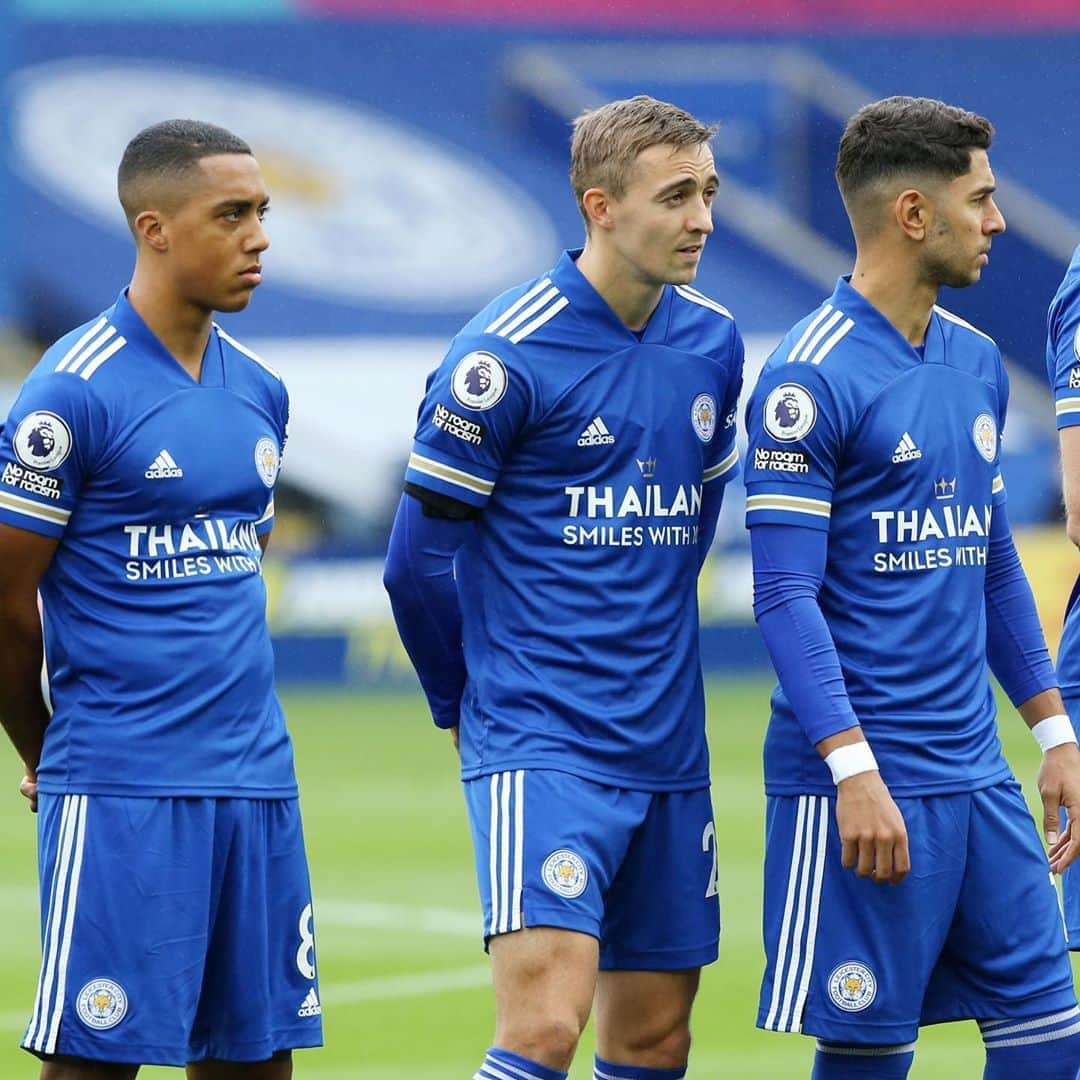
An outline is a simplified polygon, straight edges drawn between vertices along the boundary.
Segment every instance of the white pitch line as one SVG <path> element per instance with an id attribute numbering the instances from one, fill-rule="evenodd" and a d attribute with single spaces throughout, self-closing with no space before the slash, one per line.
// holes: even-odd
<path id="1" fill-rule="evenodd" d="M 20 1012 L 14 1012 L 0 1013 L 0 1029 L 6 1032 L 11 1031 L 23 1032 L 27 1026 L 32 1011 L 28 1007 L 26 1011 Z"/>
<path id="2" fill-rule="evenodd" d="M 413 908 L 371 902 L 322 899 L 315 897 L 314 910 L 316 930 L 322 925 L 399 930 L 443 934 L 481 939 L 483 931 L 482 915 L 479 909 L 474 913 L 453 909 L 425 907 Z"/>
<path id="3" fill-rule="evenodd" d="M 491 968 L 487 964 L 449 970 L 377 977 L 330 985 L 321 991 L 325 1007 L 331 1010 L 336 1006 L 375 1000 L 385 1000 L 480 988 L 491 985 Z"/>
<path id="4" fill-rule="evenodd" d="M 382 1001 L 488 987 L 491 982 L 490 965 L 475 965 L 463 968 L 401 975 L 389 975 L 320 986 L 321 999 L 325 1008 L 332 1010 L 336 1007 L 370 1001 Z M 0 1013 L 0 1030 L 22 1032 L 25 1028 L 30 1015 L 28 1010 Z"/>
<path id="5" fill-rule="evenodd" d="M 39 891 L 37 887 L 32 885 L 22 886 L 0 885 L 0 910 L 3 910 L 6 917 L 13 909 L 24 910 L 36 910 L 39 902 Z"/>
<path id="6" fill-rule="evenodd" d="M 468 937 L 480 939 L 483 932 L 483 918 L 479 907 L 473 912 L 457 909 L 430 907 L 411 908 L 376 902 L 330 899 L 323 899 L 316 896 L 314 904 L 316 924 L 356 928 L 393 929 Z M 13 911 L 36 911 L 39 903 L 39 893 L 35 886 L 0 886 L 0 911 L 9 916 Z"/>
<path id="7" fill-rule="evenodd" d="M 456 909 L 426 907 L 411 908 L 373 902 L 326 899 L 315 899 L 315 926 L 398 930 L 475 938 L 479 942 L 483 928 L 481 915 Z M 329 1008 L 366 1001 L 393 999 L 484 987 L 490 984 L 491 973 L 488 965 L 474 965 L 466 968 L 401 975 L 388 975 L 323 986 L 319 989 Z M 31 897 L 36 904 L 36 890 L 10 889 L 0 888 L 0 905 L 23 906 Z M 29 1018 L 28 1010 L 0 1013 L 0 1031 L 23 1031 Z"/>

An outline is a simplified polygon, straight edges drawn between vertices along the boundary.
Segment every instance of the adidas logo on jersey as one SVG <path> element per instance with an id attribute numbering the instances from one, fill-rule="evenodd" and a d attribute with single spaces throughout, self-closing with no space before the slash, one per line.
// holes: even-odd
<path id="1" fill-rule="evenodd" d="M 149 479 L 178 478 L 184 476 L 183 471 L 177 464 L 168 451 L 163 449 L 147 469 L 144 475 Z"/>
<path id="2" fill-rule="evenodd" d="M 609 431 L 599 414 L 589 424 L 579 437 L 577 443 L 578 447 L 609 445 L 614 444 L 615 438 Z"/>
<path id="3" fill-rule="evenodd" d="M 898 444 L 893 454 L 892 461 L 894 464 L 919 459 L 923 456 L 921 451 L 917 446 L 909 433 L 905 431 Z"/>
<path id="4" fill-rule="evenodd" d="M 321 1015 L 322 1009 L 314 987 L 312 987 L 297 1011 L 299 1017 L 310 1017 Z"/>

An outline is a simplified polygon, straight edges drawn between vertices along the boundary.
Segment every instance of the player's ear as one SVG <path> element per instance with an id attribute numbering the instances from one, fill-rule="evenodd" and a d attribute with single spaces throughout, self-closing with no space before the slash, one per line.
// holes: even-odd
<path id="1" fill-rule="evenodd" d="M 609 196 L 602 188 L 589 188 L 582 196 L 582 205 L 590 226 L 594 226 L 601 229 L 610 229 L 613 224 L 611 213 L 611 201 Z"/>
<path id="2" fill-rule="evenodd" d="M 925 238 L 930 215 L 930 205 L 926 196 L 916 189 L 905 189 L 897 195 L 893 205 L 895 220 L 903 232 L 912 240 L 920 241 Z"/>
<path id="3" fill-rule="evenodd" d="M 132 228 L 138 242 L 147 246 L 152 250 L 164 253 L 168 248 L 168 241 L 162 216 L 159 211 L 147 210 L 139 213 L 132 223 Z"/>

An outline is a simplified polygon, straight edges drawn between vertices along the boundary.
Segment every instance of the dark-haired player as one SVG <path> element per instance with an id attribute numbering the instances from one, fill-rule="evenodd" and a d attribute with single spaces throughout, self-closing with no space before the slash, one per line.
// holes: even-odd
<path id="1" fill-rule="evenodd" d="M 764 751 L 768 812 L 765 878 L 766 969 L 758 1021 L 763 1028 L 818 1036 L 814 1080 L 907 1077 L 920 1025 L 967 1018 L 979 1021 L 986 1049 L 985 1080 L 1074 1080 L 1080 1061 L 1080 1020 L 1050 868 L 1063 869 L 1080 851 L 1080 835 L 1058 837 L 1058 807 L 1080 808 L 1080 758 L 1009 527 L 999 463 L 1009 384 L 994 341 L 936 304 L 938 289 L 977 283 L 994 239 L 1005 227 L 988 158 L 993 128 L 983 117 L 930 99 L 895 97 L 868 105 L 848 121 L 835 170 L 857 245 L 856 265 L 825 303 L 793 328 L 766 364 L 748 407 L 747 517 L 754 556 L 755 612 L 780 676 Z M 989 667 L 1045 749 L 1039 779 L 1051 866 L 999 745 Z"/>
<path id="2" fill-rule="evenodd" d="M 119 196 L 137 245 L 134 276 L 112 306 L 50 347 L 22 387 L 0 436 L 0 717 L 26 768 L 23 790 L 39 811 L 43 960 L 34 1010 L 21 1045 L 43 1059 L 42 1080 L 130 1080 L 143 1062 L 186 1066 L 192 1080 L 287 1080 L 293 1048 L 321 1044 L 310 893 L 289 735 L 275 693 L 260 560 L 273 523 L 273 494 L 286 435 L 289 402 L 282 381 L 265 363 L 211 322 L 214 312 L 243 310 L 260 281 L 268 193 L 248 144 L 211 124 L 177 119 L 147 128 L 130 141 L 119 168 Z M 39 685 L 44 640 L 52 718 Z"/>

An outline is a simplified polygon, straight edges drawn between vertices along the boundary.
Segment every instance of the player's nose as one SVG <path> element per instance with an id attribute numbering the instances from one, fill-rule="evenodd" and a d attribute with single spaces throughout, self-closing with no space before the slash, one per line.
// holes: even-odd
<path id="1" fill-rule="evenodd" d="M 711 234 L 714 229 L 711 207 L 702 200 L 695 205 L 691 216 L 687 224 L 688 229 L 693 232 Z"/>
<path id="2" fill-rule="evenodd" d="M 258 221 L 255 226 L 249 248 L 253 252 L 261 253 L 270 247 L 270 240 L 267 232 L 262 222 Z"/>

